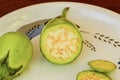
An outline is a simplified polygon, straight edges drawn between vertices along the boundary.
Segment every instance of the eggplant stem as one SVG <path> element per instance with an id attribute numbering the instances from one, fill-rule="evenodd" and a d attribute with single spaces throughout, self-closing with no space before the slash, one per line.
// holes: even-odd
<path id="1" fill-rule="evenodd" d="M 66 15 L 69 9 L 69 7 L 68 7 L 64 8 L 64 9 L 62 13 L 62 17 L 66 18 Z"/>

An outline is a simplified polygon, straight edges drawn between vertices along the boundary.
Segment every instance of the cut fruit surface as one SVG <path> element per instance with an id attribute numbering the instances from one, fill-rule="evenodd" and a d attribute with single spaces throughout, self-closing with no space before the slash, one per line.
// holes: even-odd
<path id="1" fill-rule="evenodd" d="M 111 80 L 111 78 L 105 74 L 93 71 L 89 70 L 84 70 L 86 71 L 83 71 L 79 73 L 78 72 L 77 79 L 78 80 Z"/>
<path id="2" fill-rule="evenodd" d="M 44 33 L 41 38 L 41 49 L 43 53 L 48 60 L 53 62 L 54 63 L 58 63 L 62 64 L 67 63 L 70 61 L 74 60 L 74 58 L 75 58 L 79 55 L 81 48 L 82 44 L 81 44 L 82 42 L 81 37 L 79 33 L 80 32 L 76 30 L 76 28 L 69 26 L 71 25 L 62 24 L 60 25 L 58 25 L 50 28 L 45 31 L 44 32 Z"/>
<path id="3" fill-rule="evenodd" d="M 49 21 L 48 22 L 44 27 L 41 33 L 40 38 L 40 48 L 42 53 L 47 60 L 53 63 L 58 64 L 66 64 L 71 62 L 75 60 L 79 55 L 81 51 L 82 47 L 82 37 L 80 33 L 80 32 L 75 24 L 66 19 L 66 13 L 68 9 L 69 8 L 65 8 L 63 11 L 64 15 L 62 16 L 57 17 L 52 19 Z"/>

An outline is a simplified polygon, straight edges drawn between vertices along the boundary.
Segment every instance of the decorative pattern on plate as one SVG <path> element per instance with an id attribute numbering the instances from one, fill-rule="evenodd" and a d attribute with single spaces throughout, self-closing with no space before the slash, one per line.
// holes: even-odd
<path id="1" fill-rule="evenodd" d="M 107 43 L 111 44 L 115 47 L 120 47 L 120 42 L 115 40 L 116 39 L 111 38 L 108 36 L 106 36 L 100 33 L 95 33 L 94 38 L 99 39 L 97 40 L 103 41 Z"/>
<path id="2" fill-rule="evenodd" d="M 92 50 L 90 51 L 96 51 L 96 50 L 95 46 L 91 44 L 88 40 L 84 40 L 83 43 L 85 45 L 89 48 Z"/>

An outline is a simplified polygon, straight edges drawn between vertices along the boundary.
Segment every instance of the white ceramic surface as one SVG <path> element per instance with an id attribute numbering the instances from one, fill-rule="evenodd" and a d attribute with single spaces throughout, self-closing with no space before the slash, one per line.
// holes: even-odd
<path id="1" fill-rule="evenodd" d="M 69 64 L 65 65 L 57 65 L 50 63 L 44 58 L 40 52 L 39 45 L 39 36 L 35 37 L 32 41 L 34 48 L 34 52 L 32 60 L 27 70 L 22 74 L 18 77 L 14 79 L 17 80 L 76 80 L 77 73 L 84 70 L 88 70 L 92 69 L 88 66 L 87 62 L 91 60 L 99 59 L 108 60 L 116 64 L 117 68 L 116 70 L 108 74 L 113 80 L 118 80 L 120 79 L 119 74 L 120 76 L 120 68 L 119 70 L 120 65 L 118 63 L 120 60 L 120 15 L 116 13 L 106 9 L 99 7 L 91 5 L 81 3 L 67 2 L 52 2 L 48 3 L 45 3 L 29 6 L 12 12 L 0 18 L 0 35 L 10 31 L 14 31 L 23 25 L 42 19 L 51 18 L 55 17 L 61 14 L 62 10 L 66 7 L 70 7 L 67 17 L 69 20 L 79 25 L 81 31 L 85 31 L 88 33 L 82 32 L 83 40 L 83 49 L 79 57 L 73 62 Z"/>

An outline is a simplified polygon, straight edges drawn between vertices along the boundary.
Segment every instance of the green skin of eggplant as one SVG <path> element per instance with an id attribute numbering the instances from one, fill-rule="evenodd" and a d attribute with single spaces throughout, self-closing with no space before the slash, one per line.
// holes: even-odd
<path id="1" fill-rule="evenodd" d="M 11 80 L 22 73 L 26 68 L 32 57 L 33 51 L 33 47 L 31 42 L 24 34 L 17 32 L 9 32 L 7 33 L 6 33 L 0 37 L 0 80 Z"/>
<path id="2" fill-rule="evenodd" d="M 40 46 L 41 52 L 42 52 L 44 57 L 50 62 L 56 64 L 67 64 L 73 62 L 79 55 L 81 53 L 82 47 L 82 37 L 79 30 L 78 30 L 77 26 L 68 20 L 66 19 L 66 15 L 68 11 L 69 7 L 66 7 L 63 11 L 61 16 L 59 16 L 55 18 L 54 18 L 47 22 L 42 31 L 40 37 Z M 73 28 L 76 32 L 80 38 L 79 38 L 81 41 L 81 42 L 77 44 L 80 44 L 79 50 L 76 55 L 74 55 L 73 59 L 72 57 L 70 61 L 70 58 L 69 61 L 57 62 L 53 62 L 58 60 L 55 60 L 54 61 L 51 59 L 52 60 L 48 59 L 48 57 L 44 54 L 46 54 L 42 45 L 43 42 L 41 41 L 45 41 L 41 39 L 43 36 L 45 31 L 46 31 L 50 28 L 54 27 L 55 26 L 59 26 L 60 25 L 66 25 L 69 29 L 69 26 L 72 27 L 71 30 Z"/>

